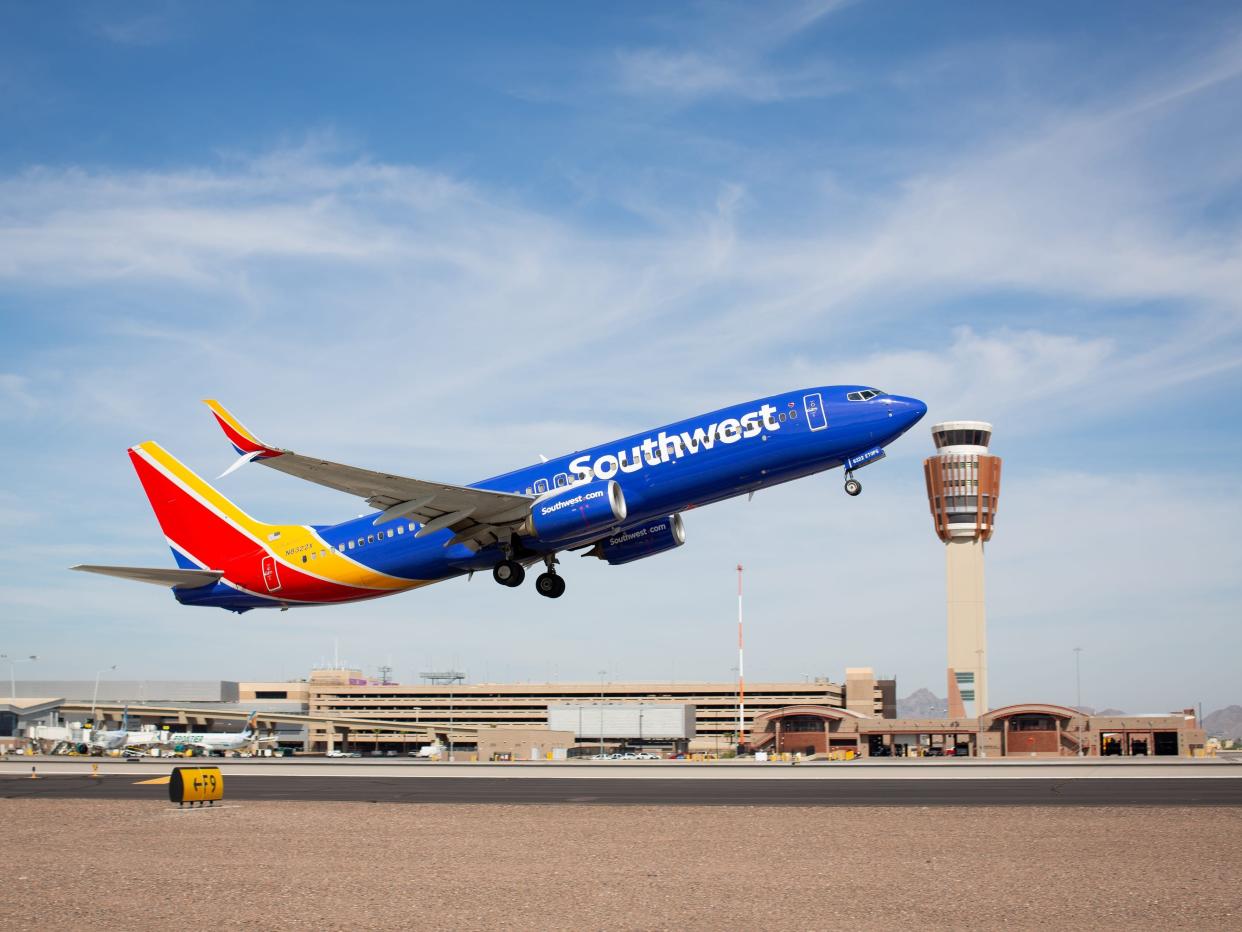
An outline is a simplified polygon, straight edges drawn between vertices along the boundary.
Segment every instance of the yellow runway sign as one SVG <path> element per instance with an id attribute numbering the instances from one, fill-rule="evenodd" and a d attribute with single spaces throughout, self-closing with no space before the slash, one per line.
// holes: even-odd
<path id="1" fill-rule="evenodd" d="M 169 784 L 169 801 L 181 804 L 187 802 L 192 805 L 196 802 L 201 806 L 205 803 L 213 803 L 223 798 L 223 777 L 218 767 L 178 767 L 173 770 Z"/>

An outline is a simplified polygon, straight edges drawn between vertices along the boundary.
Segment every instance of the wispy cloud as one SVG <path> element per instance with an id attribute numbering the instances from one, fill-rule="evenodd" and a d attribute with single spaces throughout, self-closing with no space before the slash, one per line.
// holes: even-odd
<path id="1" fill-rule="evenodd" d="M 89 19 L 89 28 L 97 35 L 113 43 L 124 46 L 149 47 L 161 45 L 176 37 L 183 14 L 183 4 L 178 0 L 156 0 L 146 4 L 144 10 L 136 13 L 134 5 L 124 7 L 116 6 L 103 8 Z"/>
<path id="2" fill-rule="evenodd" d="M 834 12 L 850 4 L 841 0 L 822 0 L 775 7 L 738 6 L 728 17 L 713 19 L 709 28 L 701 22 L 680 24 L 684 43 L 656 47 L 624 48 L 617 52 L 616 71 L 619 90 L 634 95 L 657 95 L 675 102 L 687 102 L 706 97 L 733 96 L 753 102 L 769 102 L 793 98 L 825 96 L 840 90 L 840 78 L 827 62 L 813 58 L 793 66 L 773 61 L 778 51 L 795 36 Z"/>

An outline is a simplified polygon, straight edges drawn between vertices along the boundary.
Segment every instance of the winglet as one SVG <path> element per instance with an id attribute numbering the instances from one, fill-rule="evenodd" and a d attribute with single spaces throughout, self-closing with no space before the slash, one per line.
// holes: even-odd
<path id="1" fill-rule="evenodd" d="M 285 451 L 264 444 L 239 421 L 222 405 L 214 399 L 205 399 L 204 402 L 212 411 L 221 428 L 239 455 L 251 459 L 263 459 L 281 455 Z M 233 467 L 240 465 L 240 461 Z"/>

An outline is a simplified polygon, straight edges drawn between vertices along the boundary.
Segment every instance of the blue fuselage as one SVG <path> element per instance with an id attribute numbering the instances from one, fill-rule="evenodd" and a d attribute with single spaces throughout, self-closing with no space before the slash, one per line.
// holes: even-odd
<path id="1" fill-rule="evenodd" d="M 476 488 L 536 495 L 589 479 L 615 479 L 624 494 L 627 527 L 838 467 L 857 468 L 883 456 L 883 448 L 912 427 L 927 410 L 917 399 L 877 393 L 862 386 L 826 386 L 790 392 L 724 408 L 473 483 Z M 352 551 L 350 557 L 386 574 L 409 580 L 434 581 L 495 566 L 505 556 L 497 545 L 475 551 L 465 544 L 444 545 L 454 534 L 447 530 L 416 538 L 412 532 L 386 537 Z M 177 592 L 181 602 L 238 609 L 273 605 L 271 601 L 220 586 Z M 374 512 L 333 526 L 314 526 L 314 530 L 330 548 L 375 534 Z M 536 538 L 522 538 L 521 545 L 528 557 L 584 546 L 601 536 L 598 531 L 582 539 L 543 544 Z"/>

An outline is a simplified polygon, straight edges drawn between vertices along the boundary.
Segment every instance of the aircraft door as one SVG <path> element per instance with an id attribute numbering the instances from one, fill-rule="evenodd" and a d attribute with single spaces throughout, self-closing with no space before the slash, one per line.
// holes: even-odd
<path id="1" fill-rule="evenodd" d="M 803 396 L 803 407 L 809 430 L 816 431 L 824 429 L 828 426 L 826 413 L 820 393 L 814 393 Z"/>
<path id="2" fill-rule="evenodd" d="M 269 555 L 262 558 L 262 570 L 264 581 L 269 592 L 273 592 L 279 590 L 282 586 L 278 573 L 274 558 Z"/>

